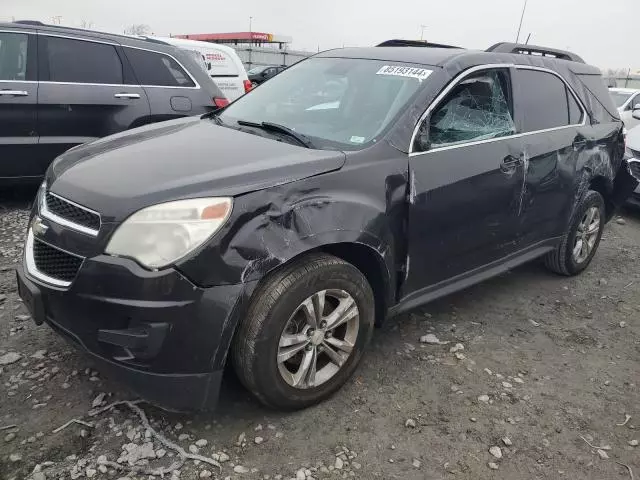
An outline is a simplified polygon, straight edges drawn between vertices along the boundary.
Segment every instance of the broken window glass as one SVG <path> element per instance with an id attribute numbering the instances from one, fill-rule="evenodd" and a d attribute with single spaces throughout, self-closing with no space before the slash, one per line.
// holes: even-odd
<path id="1" fill-rule="evenodd" d="M 419 150 L 436 147 L 494 138 L 509 135 L 515 133 L 515 126 L 511 109 L 510 83 L 507 70 L 487 70 L 471 76 L 459 83 L 433 112 L 428 121 L 429 129 L 427 138 L 424 137 L 425 124 L 421 130 L 422 139 L 418 139 Z M 423 144 L 426 139 L 427 145 Z"/>

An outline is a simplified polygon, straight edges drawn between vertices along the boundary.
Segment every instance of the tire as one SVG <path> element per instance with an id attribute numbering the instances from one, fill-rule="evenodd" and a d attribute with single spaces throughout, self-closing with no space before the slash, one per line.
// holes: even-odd
<path id="1" fill-rule="evenodd" d="M 578 207 L 575 215 L 572 219 L 567 231 L 559 245 L 544 258 L 545 264 L 548 269 L 558 274 L 568 276 L 577 275 L 587 268 L 596 252 L 598 248 L 604 228 L 605 222 L 605 203 L 601 194 L 590 189 L 585 195 Z M 576 255 L 574 249 L 578 247 L 578 242 L 582 237 L 580 226 L 581 227 L 587 219 L 587 215 L 594 210 L 598 212 L 599 224 L 599 230 L 589 238 L 593 238 L 593 245 L 585 255 Z"/>
<path id="2" fill-rule="evenodd" d="M 334 256 L 323 254 L 310 254 L 299 259 L 270 275 L 259 286 L 252 299 L 246 316 L 240 323 L 232 344 L 231 360 L 240 380 L 248 390 L 264 404 L 277 409 L 288 410 L 302 409 L 318 403 L 330 396 L 346 382 L 355 370 L 372 335 L 375 315 L 374 298 L 371 287 L 361 272 L 352 265 Z M 349 313 L 341 316 L 350 319 L 332 331 L 318 327 L 325 321 L 317 322 L 317 329 L 311 329 L 298 319 L 311 317 L 303 307 L 311 298 L 313 306 L 319 291 L 323 297 L 324 311 L 328 313 L 334 306 L 349 305 Z M 296 376 L 289 371 L 291 364 L 301 357 L 300 364 L 313 353 L 316 357 L 318 371 L 314 370 L 314 380 L 294 386 Z M 300 337 L 306 335 L 309 340 L 307 345 L 294 356 L 283 362 L 278 360 L 289 355 L 285 348 L 297 348 L 297 344 L 293 347 L 282 347 L 286 335 Z M 335 341 L 342 342 L 339 337 L 344 330 L 345 343 L 349 335 L 349 345 L 353 347 L 349 354 L 332 347 L 326 342 Z M 341 359 L 342 366 L 329 361 L 329 350 L 337 351 L 340 356 L 349 355 Z M 356 323 L 353 313 L 355 304 L 357 311 L 357 329 L 352 328 Z M 331 315 L 322 318 L 332 319 Z"/>

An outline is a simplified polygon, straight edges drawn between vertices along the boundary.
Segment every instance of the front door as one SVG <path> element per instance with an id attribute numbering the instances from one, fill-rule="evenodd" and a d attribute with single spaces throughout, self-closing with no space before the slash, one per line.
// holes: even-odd
<path id="1" fill-rule="evenodd" d="M 407 277 L 402 292 L 405 296 L 458 276 L 501 259 L 517 250 L 518 225 L 517 218 L 521 207 L 523 182 L 523 159 L 520 139 L 514 136 L 516 130 L 513 115 L 510 70 L 506 69 L 486 69 L 471 73 L 447 89 L 446 95 L 430 111 L 419 130 L 410 159 L 410 176 Z"/>
<path id="2" fill-rule="evenodd" d="M 41 175 L 37 166 L 37 146 L 38 142 L 37 125 L 37 107 L 38 95 L 36 47 L 36 36 L 31 34 L 7 31 L 0 31 L 0 181 L 26 179 Z"/>

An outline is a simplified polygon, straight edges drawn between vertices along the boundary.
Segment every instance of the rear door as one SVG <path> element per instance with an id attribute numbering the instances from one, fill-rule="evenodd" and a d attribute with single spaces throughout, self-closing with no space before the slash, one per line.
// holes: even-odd
<path id="1" fill-rule="evenodd" d="M 213 106 L 213 99 L 205 95 L 194 78 L 182 64 L 172 55 L 137 47 L 125 46 L 124 51 L 137 79 L 147 93 L 154 121 L 159 121 L 179 117 L 206 113 L 207 109 Z"/>
<path id="2" fill-rule="evenodd" d="M 37 147 L 38 138 L 37 129 L 37 105 L 38 89 L 37 76 L 36 37 L 35 33 L 6 30 L 0 32 L 0 180 L 35 177 L 41 174 L 38 164 Z"/>
<path id="3" fill-rule="evenodd" d="M 93 40 L 77 37 L 64 37 L 41 32 L 39 39 L 40 88 L 39 92 L 38 121 L 41 150 L 49 162 L 61 153 L 73 146 L 131 128 L 149 116 L 150 110 L 145 91 L 137 84 L 130 70 L 122 60 L 121 47 L 117 44 L 99 40 Z"/>
<path id="4" fill-rule="evenodd" d="M 518 218 L 521 242 L 525 246 L 533 244 L 561 235 L 565 229 L 569 211 L 573 204 L 576 165 L 579 157 L 588 149 L 593 140 L 590 126 L 585 126 L 586 116 L 583 108 L 571 90 L 560 77 L 552 71 L 530 67 L 516 67 L 515 82 L 517 120 L 523 135 L 523 149 L 525 156 L 525 174 L 520 213 Z"/>
<path id="5" fill-rule="evenodd" d="M 513 117 L 512 92 L 509 68 L 487 68 L 473 72 L 451 84 L 436 101 L 418 130 L 409 162 L 410 170 L 408 244 L 408 275 L 402 292 L 406 296 L 445 281 L 454 281 L 469 272 L 502 259 L 517 251 L 518 216 L 523 178 L 521 141 L 517 134 Z"/>

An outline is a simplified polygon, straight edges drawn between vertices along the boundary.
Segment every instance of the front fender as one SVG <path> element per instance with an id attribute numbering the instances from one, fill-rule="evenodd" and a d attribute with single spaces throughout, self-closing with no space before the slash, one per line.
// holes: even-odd
<path id="1" fill-rule="evenodd" d="M 399 202 L 396 212 L 384 195 L 379 199 L 350 192 L 339 192 L 313 187 L 313 181 L 275 187 L 236 198 L 232 218 L 219 239 L 179 267 L 194 283 L 204 287 L 216 285 L 243 283 L 258 280 L 271 271 L 305 252 L 329 245 L 344 243 L 352 243 L 367 246 L 377 255 L 389 280 L 393 276 L 398 246 L 393 241 L 400 236 L 394 235 L 398 228 L 402 228 L 402 207 Z"/>

